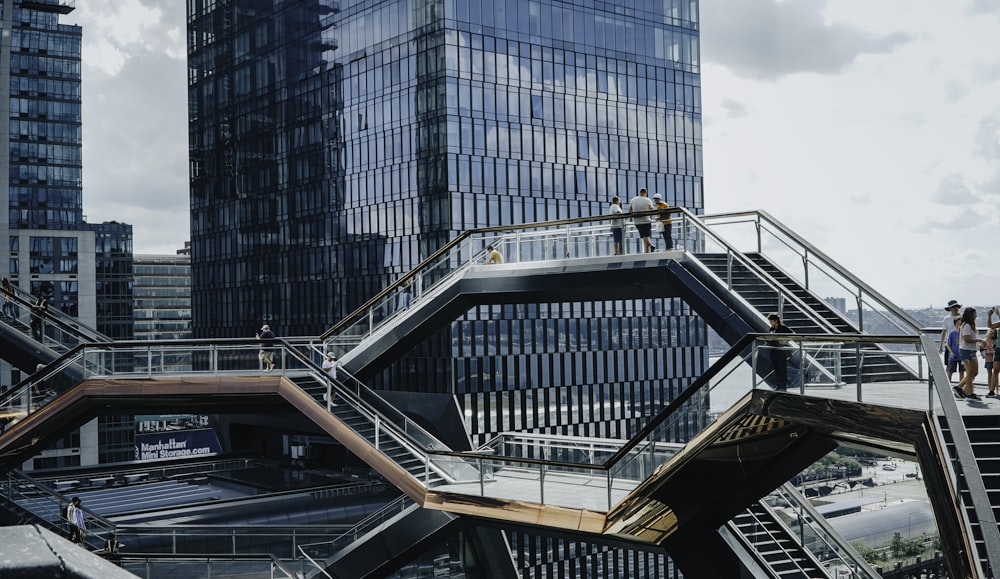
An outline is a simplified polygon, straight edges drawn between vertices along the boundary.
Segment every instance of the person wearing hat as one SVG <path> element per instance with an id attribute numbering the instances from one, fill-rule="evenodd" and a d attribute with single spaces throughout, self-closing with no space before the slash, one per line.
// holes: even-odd
<path id="1" fill-rule="evenodd" d="M 662 228 L 661 232 L 665 245 L 665 249 L 669 251 L 673 249 L 672 230 L 672 220 L 669 213 L 665 211 L 660 214 L 659 221 Z M 664 201 L 660 192 L 653 195 L 653 201 L 656 208 L 663 210 L 670 210 L 670 205 Z"/>
<path id="2" fill-rule="evenodd" d="M 264 367 L 263 372 L 267 373 L 272 371 L 274 367 L 272 348 L 262 344 L 258 354 L 258 358 Z M 256 335 L 256 339 L 269 342 L 275 340 L 275 335 L 267 324 L 264 324 Z"/>
<path id="3" fill-rule="evenodd" d="M 944 353 L 944 364 L 947 368 L 950 358 L 949 353 L 946 347 L 949 333 L 955 329 L 955 320 L 959 318 L 962 305 L 955 299 L 949 301 L 947 305 L 944 309 L 949 312 L 944 318 L 942 322 L 942 330 L 939 345 L 939 354 Z"/>

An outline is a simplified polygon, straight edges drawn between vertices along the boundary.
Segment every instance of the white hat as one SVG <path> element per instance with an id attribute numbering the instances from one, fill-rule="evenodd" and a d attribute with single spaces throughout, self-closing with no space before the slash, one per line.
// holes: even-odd
<path id="1" fill-rule="evenodd" d="M 662 195 L 658 193 L 657 193 L 653 195 L 654 200 L 655 199 L 662 199 Z"/>
<path id="2" fill-rule="evenodd" d="M 262 326 L 261 331 L 269 331 L 270 329 L 269 325 L 266 324 Z"/>

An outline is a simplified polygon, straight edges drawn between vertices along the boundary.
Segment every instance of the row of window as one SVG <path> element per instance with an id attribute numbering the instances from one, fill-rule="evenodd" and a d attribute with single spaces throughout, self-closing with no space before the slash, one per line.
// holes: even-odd
<path id="1" fill-rule="evenodd" d="M 511 375 L 507 378 L 528 381 L 523 390 L 497 391 L 510 383 L 474 375 L 470 379 L 478 384 L 465 390 L 462 383 L 457 384 L 459 406 L 465 418 L 467 431 L 479 445 L 500 433 L 513 431 L 556 432 L 577 436 L 628 439 L 635 433 L 636 425 L 654 414 L 688 385 L 690 378 L 659 376 L 643 381 L 577 384 L 569 384 L 558 369 L 558 362 L 549 355 L 524 357 L 526 362 L 537 361 L 538 366 L 556 365 L 550 376 L 568 384 L 560 386 L 546 386 L 547 378 L 544 374 Z M 418 390 L 422 384 L 435 381 L 439 374 L 421 374 L 421 360 L 411 360 L 410 379 L 402 375 L 395 384 L 403 384 L 407 390 Z"/>
<path id="2" fill-rule="evenodd" d="M 81 33 L 79 27 L 73 27 L 63 26 L 59 24 L 59 14 L 45 10 L 33 10 L 29 8 L 23 8 L 15 3 L 14 8 L 13 20 L 15 24 L 19 24 L 24 28 L 31 28 L 37 30 L 43 30 L 53 33 L 57 31 L 66 34 L 74 34 L 78 37 Z"/>
<path id="3" fill-rule="evenodd" d="M 52 141 L 58 143 L 74 144 L 82 147 L 82 125 L 78 122 L 74 123 L 56 122 L 40 122 L 36 120 L 24 120 L 10 119 L 9 126 L 12 140 L 20 139 L 30 141 Z"/>
<path id="4" fill-rule="evenodd" d="M 82 187 L 82 169 L 79 165 L 73 166 L 45 165 L 35 165 L 24 163 L 12 163 L 9 169 L 9 173 L 12 184 L 35 184 L 46 183 L 51 186 L 60 187 Z"/>
<path id="5" fill-rule="evenodd" d="M 81 104 L 79 100 L 75 102 L 56 101 L 52 100 L 13 98 L 11 102 L 11 115 L 21 117 L 34 117 L 46 119 L 50 122 L 55 122 L 79 124 L 81 120 Z"/>
<path id="6" fill-rule="evenodd" d="M 57 208 L 80 209 L 82 193 L 80 189 L 64 189 L 44 187 L 12 187 L 10 193 L 10 203 L 12 207 L 37 207 L 41 206 L 52 209 Z"/>
<path id="7" fill-rule="evenodd" d="M 24 90 L 20 81 L 11 91 L 26 90 L 43 94 L 51 98 L 57 98 L 80 101 L 81 95 L 81 83 L 79 78 L 68 80 L 49 77 L 37 77 L 37 84 L 27 83 Z M 12 67 L 13 71 L 19 71 L 30 76 L 24 77 L 20 76 L 17 78 L 30 78 L 38 74 L 37 71 L 33 71 L 15 61 L 18 57 L 14 57 Z M 17 105 L 12 97 L 10 107 L 13 112 L 19 112 L 26 109 Z"/>
<path id="8" fill-rule="evenodd" d="M 65 230 L 78 228 L 82 220 L 81 210 L 24 209 L 13 207 L 9 211 L 9 222 L 12 228 Z"/>
<path id="9" fill-rule="evenodd" d="M 607 353 L 627 349 L 643 342 L 650 347 L 695 345 L 700 334 L 690 318 L 684 317 L 665 318 L 658 316 L 579 320 L 575 319 L 467 320 L 454 324 L 454 346 L 459 356 L 495 356 L 573 351 L 589 351 Z M 604 376 L 595 378 L 593 373 L 606 371 L 611 367 L 610 358 L 598 363 L 596 358 L 579 357 L 564 361 L 564 368 L 575 368 L 577 374 L 584 375 L 586 382 L 604 382 Z M 641 374 L 635 379 L 645 379 Z M 478 373 L 474 367 L 471 373 Z"/>
<path id="10" fill-rule="evenodd" d="M 51 57 L 55 56 L 80 61 L 82 38 L 81 28 L 75 27 L 58 26 L 58 15 L 32 11 L 21 10 L 20 15 L 31 15 L 30 19 L 20 21 L 25 22 L 30 20 L 31 27 L 14 27 L 11 31 L 10 46 L 16 51 L 45 54 Z"/>
<path id="11" fill-rule="evenodd" d="M 50 163 L 64 165 L 82 165 L 81 147 L 77 145 L 70 146 L 53 144 L 19 143 L 15 141 L 11 143 L 10 152 L 10 159 L 14 164 L 23 160 L 29 163 Z"/>
<path id="12" fill-rule="evenodd" d="M 574 538 L 563 538 L 518 532 L 509 532 L 511 550 L 525 578 L 536 579 L 576 579 L 581 577 L 608 578 L 678 579 L 683 576 L 676 570 L 665 554 L 632 549 L 623 549 L 580 542 Z"/>
<path id="13" fill-rule="evenodd" d="M 38 74 L 57 79 L 68 79 L 72 82 L 81 78 L 82 65 L 80 61 L 63 58 L 46 58 L 44 67 L 36 72 L 28 68 L 12 70 L 11 81 L 12 94 L 19 92 L 44 92 L 45 84 L 41 83 L 25 84 L 18 79 L 35 78 L 27 75 Z"/>

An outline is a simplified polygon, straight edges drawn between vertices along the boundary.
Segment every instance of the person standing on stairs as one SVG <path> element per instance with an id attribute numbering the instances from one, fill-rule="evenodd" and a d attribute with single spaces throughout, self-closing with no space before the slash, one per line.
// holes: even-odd
<path id="1" fill-rule="evenodd" d="M 776 390 L 781 391 L 786 391 L 788 382 L 788 343 L 784 341 L 775 341 L 770 344 L 770 358 L 774 371 L 776 383 Z M 768 314 L 768 319 L 770 326 L 769 333 L 776 334 L 793 334 L 792 330 L 783 324 L 780 317 L 777 313 Z"/>

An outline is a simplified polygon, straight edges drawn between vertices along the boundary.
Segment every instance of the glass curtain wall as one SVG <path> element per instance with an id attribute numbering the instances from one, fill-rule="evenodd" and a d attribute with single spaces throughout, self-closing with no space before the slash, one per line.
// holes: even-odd
<path id="1" fill-rule="evenodd" d="M 625 0 L 616 3 L 549 0 L 397 0 L 268 2 L 263 0 L 187 0 L 188 18 L 192 236 L 192 324 L 195 337 L 251 336 L 265 322 L 280 335 L 317 335 L 462 231 L 472 228 L 603 214 L 616 194 L 626 202 L 642 187 L 698 214 L 703 208 L 698 6 L 696 0 Z M 705 325 L 683 302 L 666 299 L 478 307 L 383 371 L 375 381 L 382 389 L 455 396 L 474 445 L 507 430 L 625 438 L 707 366 Z M 531 552 L 550 548 L 525 535 L 512 543 Z M 566 567 L 536 576 L 575 576 Z M 574 561 L 591 556 L 559 546 Z M 653 567 L 667 572 L 663 559 Z"/>

